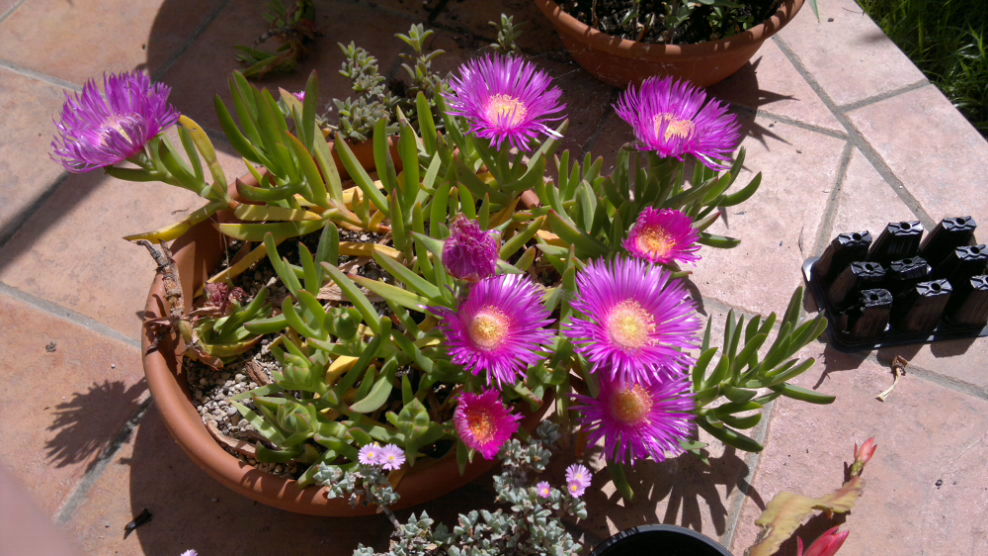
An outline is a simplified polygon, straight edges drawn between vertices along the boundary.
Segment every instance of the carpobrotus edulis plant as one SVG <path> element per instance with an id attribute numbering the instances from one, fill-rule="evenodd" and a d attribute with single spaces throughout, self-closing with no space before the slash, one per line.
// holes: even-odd
<path id="1" fill-rule="evenodd" d="M 88 84 L 82 98 L 67 101 L 53 153 L 71 172 L 103 167 L 115 177 L 136 181 L 159 181 L 197 191 L 208 203 L 174 226 L 129 237 L 163 244 L 223 209 L 237 217 L 215 225 L 222 236 L 240 242 L 238 258 L 209 278 L 233 291 L 239 274 L 267 258 L 281 293 L 276 300 L 272 285 L 186 314 L 182 310 L 182 291 L 170 296 L 170 323 L 186 344 L 185 358 L 219 368 L 264 347 L 279 364 L 271 382 L 233 401 L 261 438 L 255 449 L 260 461 L 297 461 L 308 468 L 297 480 L 307 486 L 320 468 L 352 469 L 371 460 L 388 469 L 425 458 L 456 458 L 462 468 L 477 454 L 491 460 L 511 438 L 527 434 L 519 425 L 520 416 L 551 404 L 568 433 L 582 427 L 593 444 L 601 444 L 616 482 L 624 483 L 623 466 L 645 459 L 662 460 L 685 450 L 702 453 L 699 430 L 740 449 L 758 451 L 762 446 L 741 432 L 758 424 L 764 404 L 781 395 L 826 404 L 833 398 L 788 384 L 813 363 L 794 356 L 825 329 L 823 318 L 800 323 L 801 291 L 794 295 L 783 318 L 727 318 L 723 348 L 713 347 L 710 321 L 705 329 L 678 262 L 697 264 L 703 248 L 731 248 L 739 241 L 707 232 L 725 208 L 747 201 L 759 187 L 760 175 L 736 189 L 744 154 L 733 155 L 740 137 L 734 117 L 687 84 L 652 81 L 628 93 L 617 106 L 638 138 L 639 148 L 621 148 L 613 173 L 602 176 L 602 159 L 556 151 L 566 127 L 560 91 L 545 71 L 516 56 L 493 56 L 466 63 L 450 83 L 448 97 L 417 98 L 415 128 L 400 117 L 397 136 L 388 137 L 388 121 L 379 120 L 372 138 L 376 172 L 362 168 L 346 141 L 327 142 L 315 116 L 320 90 L 314 73 L 302 95 L 258 90 L 237 73 L 231 79 L 233 111 L 217 98 L 220 126 L 245 162 L 247 178 L 235 181 L 233 196 L 208 135 L 188 117 L 178 118 L 179 151 L 159 132 L 175 121 L 165 88 L 138 74 L 107 77 L 105 98 Z M 569 482 L 582 493 L 587 472 L 577 468 Z M 343 180 L 332 151 L 350 177 Z"/>

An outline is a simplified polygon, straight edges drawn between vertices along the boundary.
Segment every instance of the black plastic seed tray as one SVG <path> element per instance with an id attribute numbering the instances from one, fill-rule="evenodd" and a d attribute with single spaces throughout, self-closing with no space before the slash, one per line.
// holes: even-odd
<path id="1" fill-rule="evenodd" d="M 919 221 L 890 222 L 874 241 L 869 231 L 842 233 L 836 236 L 821 256 L 808 259 L 803 263 L 803 274 L 818 307 L 825 312 L 829 322 L 828 332 L 831 344 L 841 351 L 869 350 L 888 346 L 988 336 L 988 247 L 977 243 L 974 238 L 975 222 L 971 217 L 954 217 L 944 219 L 927 235 Z"/>

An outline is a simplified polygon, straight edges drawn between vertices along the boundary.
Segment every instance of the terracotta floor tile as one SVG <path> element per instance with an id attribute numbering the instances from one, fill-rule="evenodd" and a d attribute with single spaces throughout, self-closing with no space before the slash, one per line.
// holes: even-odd
<path id="1" fill-rule="evenodd" d="M 496 39 L 496 29 L 488 23 L 499 20 L 502 13 L 512 16 L 515 24 L 521 24 L 521 36 L 517 42 L 524 51 L 531 54 L 562 50 L 563 46 L 555 30 L 550 23 L 541 13 L 534 3 L 528 0 L 505 0 L 498 2 L 492 2 L 485 0 L 450 0 L 435 21 L 453 28 L 470 32 L 491 42 Z"/>
<path id="2" fill-rule="evenodd" d="M 804 259 L 810 256 L 830 193 L 836 182 L 843 141 L 797 127 L 755 118 L 751 133 L 741 144 L 747 148 L 745 168 L 734 187 L 742 188 L 756 172 L 762 172 L 763 178 L 759 191 L 744 204 L 727 209 L 727 224 L 722 219 L 708 230 L 712 233 L 739 237 L 742 244 L 732 249 L 702 248 L 700 261 L 686 268 L 693 270 L 692 280 L 704 295 L 752 313 L 765 313 L 783 310 L 792 291 L 802 283 L 800 267 Z"/>
<path id="3" fill-rule="evenodd" d="M 26 216 L 23 212 L 29 208 L 53 183 L 63 171 L 60 166 L 49 159 L 49 146 L 55 129 L 52 120 L 59 110 L 64 100 L 63 89 L 21 75 L 0 67 L 0 110 L 4 115 L 4 132 L 0 138 L 0 173 L 5 177 L 0 184 L 0 240 L 13 232 L 13 228 Z"/>
<path id="4" fill-rule="evenodd" d="M 24 4 L 0 25 L 0 51 L 5 59 L 13 61 L 22 66 L 78 84 L 107 72 L 119 72 L 141 67 L 156 72 L 190 40 L 198 27 L 220 4 L 221 0 L 182 0 L 137 2 L 80 0 L 69 2 L 58 0 L 32 0 Z"/>
<path id="5" fill-rule="evenodd" d="M 836 104 L 843 105 L 886 92 L 923 80 L 923 75 L 853 0 L 818 1 L 820 16 L 819 22 L 807 3 L 795 19 L 777 36 L 795 52 L 805 68 Z"/>
<path id="6" fill-rule="evenodd" d="M 135 415 L 147 395 L 141 368 L 139 349 L 108 338 L 81 326 L 37 309 L 5 295 L 0 295 L 0 312 L 3 322 L 3 332 L 0 336 L 0 368 L 4 368 L 4 387 L 0 393 L 0 462 L 22 481 L 48 516 L 54 515 L 74 490 L 78 482 L 97 460 L 109 451 L 126 421 Z"/>
<path id="7" fill-rule="evenodd" d="M 838 199 L 828 242 L 839 233 L 869 230 L 875 240 L 889 222 L 915 219 L 913 212 L 898 196 L 892 188 L 874 168 L 859 150 L 854 149 Z"/>
<path id="8" fill-rule="evenodd" d="M 765 42 L 749 63 L 738 72 L 724 81 L 709 88 L 709 92 L 720 99 L 766 113 L 786 117 L 794 120 L 843 133 L 844 129 L 806 81 L 792 65 L 773 40 Z"/>
<path id="9" fill-rule="evenodd" d="M 410 22 L 405 18 L 367 5 L 325 1 L 317 3 L 317 24 L 322 35 L 315 44 L 313 51 L 297 70 L 289 74 L 273 74 L 256 85 L 276 91 L 279 86 L 289 90 L 302 90 L 311 70 L 317 70 L 320 78 L 322 100 L 328 103 L 332 97 L 344 98 L 352 94 L 349 82 L 338 73 L 343 57 L 337 43 L 348 44 L 351 40 L 377 57 L 382 74 L 387 75 L 395 69 L 399 54 L 405 46 L 394 34 L 407 32 Z M 179 110 L 208 127 L 219 130 L 214 108 L 214 96 L 219 94 L 231 110 L 233 106 L 229 92 L 228 81 L 232 70 L 241 70 L 245 67 L 236 61 L 236 45 L 249 45 L 266 30 L 263 16 L 266 2 L 231 2 L 162 79 L 174 88 L 173 99 Z M 274 48 L 272 44 L 264 43 L 263 48 Z"/>
<path id="10" fill-rule="evenodd" d="M 984 195 L 988 177 L 984 172 L 984 161 L 988 159 L 988 143 L 934 86 L 928 86 L 849 112 L 848 117 L 935 222 L 948 216 L 971 215 L 979 222 L 988 223 L 988 196 Z M 982 233 L 982 242 L 988 240 L 988 234 Z"/>
<path id="11" fill-rule="evenodd" d="M 979 554 L 988 525 L 984 461 L 988 454 L 988 402 L 907 374 L 884 404 L 873 397 L 890 384 L 890 372 L 868 360 L 849 370 L 856 363 L 839 354 L 828 354 L 826 366 L 834 370 L 821 379 L 821 390 L 838 394 L 834 405 L 816 406 L 783 398 L 776 406 L 770 427 L 768 446 L 761 457 L 753 486 L 766 503 L 782 489 L 817 496 L 838 488 L 843 480 L 842 464 L 851 462 L 853 445 L 874 435 L 879 449 L 864 473 L 866 484 L 863 495 L 843 527 L 851 531 L 842 554 Z M 740 520 L 733 548 L 738 555 L 754 541 L 757 530 L 753 523 L 762 510 L 748 499 Z M 829 522 L 817 521 L 812 533 L 802 532 L 809 538 L 829 527 Z M 808 387 L 818 380 L 820 372 L 811 371 L 802 383 Z"/>
<path id="12" fill-rule="evenodd" d="M 137 313 L 142 309 L 154 272 L 154 263 L 143 248 L 120 238 L 127 235 L 156 229 L 180 220 L 189 212 L 205 204 L 203 200 L 188 191 L 158 183 L 132 183 L 111 178 L 99 172 L 71 175 L 20 229 L 0 252 L 0 282 L 68 308 L 108 325 L 129 337 L 138 337 L 140 319 Z M 231 178 L 244 173 L 239 161 L 220 152 L 220 158 Z"/>

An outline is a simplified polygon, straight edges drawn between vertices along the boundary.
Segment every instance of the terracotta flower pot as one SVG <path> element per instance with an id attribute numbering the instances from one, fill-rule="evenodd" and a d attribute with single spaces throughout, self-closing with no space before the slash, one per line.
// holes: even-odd
<path id="1" fill-rule="evenodd" d="M 638 83 L 654 75 L 669 75 L 690 80 L 698 86 L 708 86 L 721 81 L 739 70 L 755 53 L 764 41 L 788 23 L 802 7 L 804 0 L 784 0 L 774 15 L 765 22 L 739 34 L 724 39 L 694 44 L 674 45 L 643 43 L 622 38 L 602 32 L 583 23 L 567 13 L 554 0 L 534 0 L 536 5 L 555 27 L 569 53 L 582 67 L 602 81 L 622 88 L 631 83 Z"/>
<path id="2" fill-rule="evenodd" d="M 375 508 L 363 506 L 353 508 L 344 500 L 326 498 L 326 489 L 312 486 L 301 488 L 296 481 L 263 472 L 231 455 L 219 446 L 205 426 L 191 400 L 186 377 L 174 344 L 167 338 L 159 339 L 146 326 L 142 333 L 143 364 L 149 387 L 156 405 L 173 437 L 193 461 L 219 482 L 242 495 L 273 507 L 304 514 L 343 517 L 375 514 Z M 397 487 L 401 499 L 394 509 L 410 507 L 439 497 L 465 485 L 492 469 L 496 463 L 477 456 L 461 476 L 453 453 L 437 460 L 420 459 L 401 479 Z M 173 243 L 172 249 L 185 299 L 186 310 L 191 309 L 191 295 L 211 274 L 225 252 L 226 240 L 216 229 L 216 222 L 211 220 L 199 224 Z M 146 320 L 158 319 L 167 313 L 161 276 L 157 276 L 153 282 L 146 306 Z M 530 431 L 534 430 L 551 403 L 546 402 L 540 410 L 527 416 L 522 426 Z"/>

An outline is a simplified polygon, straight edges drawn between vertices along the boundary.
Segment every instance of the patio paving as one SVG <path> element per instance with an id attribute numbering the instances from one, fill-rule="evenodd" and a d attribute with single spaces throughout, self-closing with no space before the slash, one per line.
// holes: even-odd
<path id="1" fill-rule="evenodd" d="M 198 198 L 162 185 L 125 183 L 102 174 L 68 175 L 46 155 L 62 93 L 79 90 L 87 78 L 141 67 L 174 88 L 173 103 L 212 132 L 225 169 L 235 176 L 239 160 L 222 138 L 211 107 L 214 94 L 227 95 L 226 78 L 236 68 L 234 44 L 250 44 L 263 30 L 264 1 L 0 0 L 0 106 L 4 114 L 0 155 L 0 363 L 7 381 L 0 397 L 0 517 L 15 514 L 11 475 L 82 554 L 177 554 L 194 547 L 202 554 L 349 554 L 358 542 L 384 549 L 390 526 L 384 518 L 320 519 L 273 510 L 229 492 L 198 469 L 172 440 L 145 388 L 138 345 L 140 315 L 154 267 L 144 250 L 117 238 L 172 222 L 199 205 Z M 731 209 L 715 231 L 740 236 L 742 245 L 731 251 L 706 250 L 692 277 L 708 314 L 719 319 L 731 308 L 749 314 L 781 310 L 801 279 L 799 263 L 821 251 L 837 232 L 869 229 L 875 234 L 886 222 L 918 219 L 930 230 L 942 217 L 971 215 L 988 230 L 987 143 L 851 0 L 821 1 L 819 22 L 808 8 L 767 44 L 741 72 L 710 90 L 732 104 L 747 130 L 745 178 L 762 171 L 764 183 L 752 201 Z M 685 459 L 641 467 L 635 475 L 654 486 L 628 507 L 616 499 L 601 473 L 589 498 L 592 516 L 581 528 L 590 544 L 619 529 L 647 522 L 677 523 L 702 531 L 741 555 L 758 534 L 753 522 L 767 502 L 782 489 L 819 495 L 839 486 L 854 443 L 875 435 L 880 449 L 866 471 L 865 495 L 843 526 L 852 532 L 841 554 L 983 554 L 988 528 L 988 342 L 982 338 L 845 355 L 820 342 L 805 350 L 819 360 L 799 384 L 838 395 L 832 406 L 815 406 L 786 399 L 775 403 L 756 435 L 769 441 L 761 455 L 716 449 L 710 468 Z M 380 57 L 382 69 L 394 77 L 400 73 L 396 33 L 421 20 L 437 31 L 434 44 L 448 50 L 444 70 L 468 58 L 495 37 L 487 22 L 502 11 L 527 24 L 523 47 L 565 90 L 572 126 L 564 145 L 605 155 L 632 138 L 630 131 L 609 109 L 619 91 L 599 83 L 570 61 L 555 34 L 528 0 L 318 0 L 319 48 L 297 73 L 263 83 L 297 90 L 312 68 L 320 71 L 324 96 L 343 93 L 336 42 L 356 41 Z M 484 478 L 425 507 L 432 516 L 449 520 L 459 511 L 491 500 L 490 480 Z M 911 360 L 907 374 L 884 404 L 874 397 L 892 381 L 888 363 L 898 354 Z M 0 519 L 0 554 L 13 553 L 3 540 L 38 533 L 9 517 Z M 146 508 L 154 518 L 127 536 L 123 527 Z"/>

